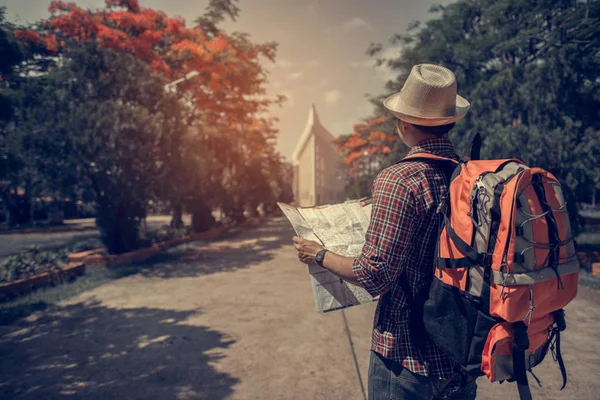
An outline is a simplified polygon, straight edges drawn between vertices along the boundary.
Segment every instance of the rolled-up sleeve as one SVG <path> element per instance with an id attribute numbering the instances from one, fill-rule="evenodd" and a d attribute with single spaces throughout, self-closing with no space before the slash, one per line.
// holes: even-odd
<path id="1" fill-rule="evenodd" d="M 401 274 L 410 250 L 411 238 L 414 232 L 416 211 L 414 193 L 402 183 L 400 178 L 391 171 L 386 169 L 379 174 L 375 180 L 372 189 L 372 207 L 371 218 L 361 255 L 355 259 L 353 266 L 353 272 L 359 283 L 374 297 L 386 293 Z"/>

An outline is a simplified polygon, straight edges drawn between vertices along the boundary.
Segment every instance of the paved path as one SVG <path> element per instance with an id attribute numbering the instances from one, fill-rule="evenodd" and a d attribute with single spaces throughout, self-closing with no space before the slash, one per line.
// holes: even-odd
<path id="1" fill-rule="evenodd" d="M 105 285 L 61 304 L 48 312 L 32 316 L 11 326 L 0 328 L 0 399 L 327 399 L 362 400 L 367 375 L 370 332 L 375 305 L 365 305 L 324 315 L 316 313 L 305 268 L 298 263 L 290 241 L 292 234 L 285 221 L 276 219 L 252 230 L 202 249 L 192 243 L 174 248 L 140 273 Z M 563 340 L 564 357 L 570 372 L 570 383 L 563 392 L 558 392 L 560 374 L 551 357 L 535 371 L 544 383 L 544 390 L 533 388 L 537 399 L 600 399 L 600 343 L 597 338 L 600 318 L 600 293 L 582 287 L 579 297 L 568 310 L 569 330 Z M 481 381 L 479 399 L 515 399 L 517 389 L 511 384 L 493 385 Z M 358 371 L 355 365 L 353 351 L 356 356 Z"/>

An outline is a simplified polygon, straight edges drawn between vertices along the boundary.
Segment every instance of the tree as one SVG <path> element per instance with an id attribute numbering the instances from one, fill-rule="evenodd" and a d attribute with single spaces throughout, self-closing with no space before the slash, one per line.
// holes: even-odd
<path id="1" fill-rule="evenodd" d="M 11 88 L 10 83 L 13 77 L 14 67 L 24 61 L 25 55 L 23 50 L 19 42 L 13 35 L 14 26 L 5 20 L 6 6 L 0 6 L 0 123 L 0 127 L 4 127 L 10 120 L 12 116 Z"/>
<path id="2" fill-rule="evenodd" d="M 39 160 L 38 169 L 43 170 L 42 163 L 61 173 L 72 172 L 81 185 L 88 185 L 94 190 L 97 207 L 97 225 L 109 252 L 118 254 L 138 248 L 138 229 L 140 220 L 145 217 L 146 204 L 151 195 L 156 178 L 165 162 L 157 148 L 163 136 L 170 133 L 173 120 L 167 112 L 177 113 L 178 98 L 165 92 L 162 80 L 151 71 L 148 65 L 126 53 L 100 49 L 92 45 L 71 48 L 69 61 L 54 71 L 33 80 L 27 91 L 32 100 L 22 103 L 18 109 L 17 120 L 24 130 L 36 130 L 36 143 L 32 146 L 34 158 Z"/>
<path id="3" fill-rule="evenodd" d="M 207 136 L 211 151 L 219 157 L 211 165 L 211 172 L 210 185 L 217 190 L 214 197 L 216 201 L 215 206 L 231 219 L 239 221 L 244 218 L 245 210 L 254 215 L 259 204 L 271 200 L 274 194 L 270 182 L 281 170 L 281 156 L 276 152 L 274 140 L 276 132 L 273 128 L 272 121 L 258 119 L 249 124 L 232 124 L 229 130 L 218 136 L 214 135 Z M 246 140 L 235 140 L 246 136 Z"/>
<path id="4" fill-rule="evenodd" d="M 400 90 L 413 65 L 425 62 L 441 64 L 453 70 L 457 77 L 459 90 L 472 104 L 471 110 L 450 135 L 460 150 L 465 150 L 473 134 L 480 131 L 484 139 L 483 157 L 519 157 L 526 163 L 548 169 L 565 183 L 572 219 L 576 219 L 575 201 L 590 201 L 597 187 L 599 147 L 590 148 L 588 143 L 597 143 L 599 123 L 600 83 L 597 78 L 600 46 L 600 2 L 567 0 L 535 2 L 524 0 L 513 1 L 465 0 L 446 6 L 434 6 L 431 11 L 438 16 L 423 25 L 414 24 L 407 34 L 395 35 L 391 42 L 402 47 L 402 55 L 397 58 L 380 57 L 378 63 L 386 65 L 397 73 L 397 79 L 387 82 L 385 94 L 374 99 L 379 105 L 387 94 Z M 381 55 L 382 45 L 372 45 L 368 52 L 375 56 Z M 390 157 L 395 160 L 403 154 L 391 152 Z M 379 106 L 378 115 L 388 114 Z"/>
<path id="5" fill-rule="evenodd" d="M 122 102 L 141 102 L 141 96 L 147 95 L 126 75 L 139 73 L 123 65 L 111 67 L 104 60 L 105 55 L 130 55 L 136 59 L 135 68 L 144 70 L 141 79 L 151 79 L 145 74 L 152 73 L 161 77 L 163 84 L 180 78 L 194 76 L 193 81 L 183 79 L 177 90 L 178 100 L 166 101 L 153 92 L 150 98 L 160 104 L 162 133 L 149 154 L 159 160 L 152 186 L 155 195 L 170 202 L 174 211 L 174 225 L 179 225 L 183 206 L 211 220 L 211 208 L 217 203 L 209 197 L 215 193 L 226 193 L 222 180 L 214 179 L 212 175 L 223 176 L 220 172 L 223 162 L 230 162 L 228 181 L 241 181 L 244 172 L 245 156 L 251 149 L 262 158 L 275 155 L 271 145 L 256 148 L 257 143 L 271 143 L 276 135 L 270 119 L 263 117 L 271 104 L 283 101 L 281 97 L 274 101 L 264 98 L 266 75 L 260 63 L 261 57 L 274 61 L 276 43 L 253 44 L 246 35 L 238 33 L 227 35 L 217 27 L 226 16 L 236 18 L 238 11 L 234 0 L 211 0 L 205 14 L 198 19 L 194 28 L 187 28 L 183 19 L 169 17 L 164 13 L 140 6 L 137 0 L 107 0 L 105 9 L 85 10 L 72 3 L 53 1 L 49 8 L 51 16 L 30 29 L 16 30 L 15 35 L 23 40 L 39 60 L 59 59 L 62 65 L 69 64 L 82 48 L 90 49 L 91 58 L 85 60 L 89 71 L 77 71 L 98 97 L 98 102 L 108 102 L 106 113 L 118 113 L 113 106 Z M 141 129 L 152 122 L 143 115 L 143 108 L 156 112 L 158 107 L 153 103 L 127 109 Z M 119 84 L 108 86 L 94 82 L 110 77 L 132 86 L 130 92 L 118 91 Z M 142 212 L 137 199 L 124 208 L 136 220 Z M 135 128 L 114 127 L 115 133 L 133 135 L 129 140 L 137 141 Z M 123 220 L 123 214 L 117 215 L 117 209 L 109 207 L 113 220 Z M 199 215 L 195 215 L 196 227 L 203 230 L 205 225 Z M 139 198 L 148 197 L 148 193 L 140 187 Z M 232 155 L 224 160 L 219 148 Z M 133 174 L 132 178 L 149 183 Z M 122 248 L 133 247 L 133 241 Z M 124 160 L 126 156 L 119 154 L 119 160 Z M 242 197 L 237 193 L 229 198 Z M 124 152 L 129 157 L 135 154 Z"/>
<path id="6" fill-rule="evenodd" d="M 345 188 L 346 196 L 350 198 L 360 198 L 370 195 L 371 183 L 378 172 L 389 163 L 390 155 L 400 142 L 394 131 L 394 120 L 387 115 L 383 115 L 355 125 L 353 134 L 343 135 L 335 140 L 338 146 L 336 150 L 344 157 L 344 161 L 349 173 L 349 179 Z"/>
<path id="7" fill-rule="evenodd" d="M 277 202 L 287 203 L 291 203 L 294 198 L 292 185 L 294 180 L 294 169 L 292 164 L 284 161 L 280 158 L 270 158 L 267 167 L 267 178 L 269 182 L 271 195 L 264 200 L 264 211 L 269 213 L 278 209 Z"/>
<path id="8" fill-rule="evenodd" d="M 0 7 L 0 199 L 6 212 L 6 219 L 9 226 L 27 223 L 31 218 L 31 190 L 34 183 L 39 177 L 27 154 L 30 148 L 30 135 L 21 131 L 17 136 L 14 132 L 15 121 L 15 106 L 24 92 L 20 89 L 22 80 L 15 72 L 16 67 L 26 59 L 26 54 L 20 43 L 13 34 L 14 26 L 5 19 L 5 7 Z"/>

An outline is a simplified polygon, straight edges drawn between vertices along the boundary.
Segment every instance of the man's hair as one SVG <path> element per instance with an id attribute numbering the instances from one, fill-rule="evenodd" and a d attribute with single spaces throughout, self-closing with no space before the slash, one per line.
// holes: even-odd
<path id="1" fill-rule="evenodd" d="M 432 134 L 439 137 L 443 136 L 449 132 L 455 127 L 455 123 L 450 123 L 452 124 L 448 124 L 439 126 L 425 126 L 413 124 L 411 124 L 415 127 L 420 131 L 424 133 Z"/>

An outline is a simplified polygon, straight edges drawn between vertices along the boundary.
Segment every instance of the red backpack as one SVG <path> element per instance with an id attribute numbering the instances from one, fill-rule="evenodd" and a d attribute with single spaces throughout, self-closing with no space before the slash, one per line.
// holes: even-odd
<path id="1" fill-rule="evenodd" d="M 455 163 L 448 193 L 438 208 L 442 220 L 434 263 L 435 273 L 423 311 L 424 329 L 431 340 L 471 376 L 485 375 L 491 381 L 517 381 L 520 399 L 531 399 L 526 372 L 541 363 L 550 348 L 560 367 L 565 388 L 567 377 L 560 351 L 560 332 L 566 328 L 563 309 L 576 296 L 580 266 L 577 258 L 564 195 L 559 182 L 551 173 L 539 168 L 530 168 L 517 159 L 493 160 L 466 159 L 458 161 L 423 153 L 409 156 L 403 160 L 424 159 Z"/>

